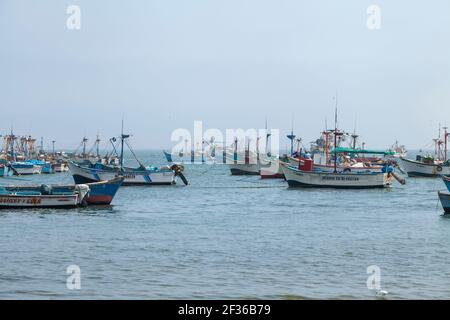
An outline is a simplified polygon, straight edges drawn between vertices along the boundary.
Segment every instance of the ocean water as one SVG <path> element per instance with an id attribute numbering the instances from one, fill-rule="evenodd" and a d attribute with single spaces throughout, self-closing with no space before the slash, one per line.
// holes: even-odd
<path id="1" fill-rule="evenodd" d="M 0 211 L 0 299 L 226 299 L 317 299 L 377 299 L 374 291 L 367 288 L 368 266 L 379 266 L 381 289 L 389 292 L 385 299 L 450 299 L 450 219 L 443 215 L 436 192 L 446 188 L 440 179 L 409 179 L 404 187 L 398 184 L 387 190 L 359 190 L 289 189 L 283 180 L 262 180 L 256 176 L 231 176 L 225 165 L 187 165 L 185 174 L 191 184 L 187 186 L 122 187 L 110 207 L 57 210 Z M 15 180 L 0 178 L 0 184 L 26 183 L 72 183 L 71 175 L 66 173 L 19 178 Z M 71 290 L 66 287 L 68 265 L 78 265 L 81 271 L 81 290 Z M 162 152 L 141 152 L 140 157 L 148 164 L 164 164 Z"/>

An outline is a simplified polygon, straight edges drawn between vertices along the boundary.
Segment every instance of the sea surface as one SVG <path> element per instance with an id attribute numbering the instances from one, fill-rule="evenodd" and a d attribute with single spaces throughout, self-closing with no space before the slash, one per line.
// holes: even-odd
<path id="1" fill-rule="evenodd" d="M 231 176 L 225 165 L 186 165 L 185 175 L 190 182 L 190 186 L 122 187 L 110 207 L 95 207 L 59 210 L 52 209 L 0 211 L 0 299 L 278 299 L 378 299 L 375 290 L 367 289 L 368 267 L 379 268 L 381 289 L 389 292 L 383 299 L 450 299 L 450 219 L 443 215 L 437 196 L 437 191 L 446 189 L 441 179 L 411 178 L 404 187 L 395 182 L 392 188 L 384 190 L 361 190 L 289 189 L 283 180 L 262 180 L 256 176 Z M 72 183 L 71 174 L 58 174 L 0 179 L 0 184 Z M 68 289 L 66 282 L 69 276 L 66 269 L 71 265 L 80 266 L 81 289 Z M 139 157 L 147 164 L 166 164 L 162 152 L 139 152 Z"/>

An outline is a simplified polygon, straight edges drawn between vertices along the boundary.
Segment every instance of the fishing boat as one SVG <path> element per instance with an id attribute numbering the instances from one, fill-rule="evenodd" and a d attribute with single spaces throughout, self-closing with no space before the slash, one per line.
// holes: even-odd
<path id="1" fill-rule="evenodd" d="M 37 166 L 40 167 L 40 173 L 50 174 L 53 173 L 52 163 L 46 161 L 38 160 L 32 159 L 34 160 L 29 160 L 25 161 L 25 163 L 29 163 L 33 165 L 33 166 Z M 35 173 L 37 173 L 36 171 Z"/>
<path id="2" fill-rule="evenodd" d="M 413 177 L 438 177 L 448 175 L 450 175 L 450 162 L 448 158 L 448 154 L 447 150 L 449 134 L 446 127 L 444 134 L 444 139 L 442 140 L 439 133 L 438 138 L 433 140 L 435 144 L 435 155 L 428 155 L 424 156 L 420 155 L 417 155 L 415 160 L 400 157 L 400 162 L 403 169 L 407 172 L 408 176 Z M 444 145 L 444 149 L 442 151 L 442 145 Z"/>
<path id="3" fill-rule="evenodd" d="M 400 162 L 403 169 L 407 172 L 408 176 L 413 177 L 437 177 L 446 175 L 450 175 L 450 165 L 447 159 L 445 162 L 443 162 L 438 160 L 431 156 L 425 156 L 425 157 L 418 155 L 416 159 L 417 160 L 413 160 L 404 158 L 400 158 Z"/>
<path id="4" fill-rule="evenodd" d="M 86 184 L 89 188 L 89 192 L 85 200 L 88 205 L 109 205 L 112 201 L 118 190 L 124 181 L 124 177 L 117 177 L 110 180 L 91 183 Z M 71 185 L 67 186 L 61 185 L 51 185 L 52 189 L 54 193 L 62 193 L 73 192 L 77 185 Z"/>
<path id="5" fill-rule="evenodd" d="M 244 153 L 244 159 L 240 158 L 241 155 L 238 152 L 238 141 L 235 137 L 234 144 L 234 151 L 232 155 L 233 156 L 227 155 L 227 163 L 231 173 L 231 175 L 260 175 L 260 170 L 259 155 L 258 151 L 255 153 L 250 151 L 250 139 L 247 140 L 247 144 Z"/>
<path id="6" fill-rule="evenodd" d="M 358 150 L 347 148 L 338 148 L 338 137 L 343 134 L 337 129 L 337 98 L 336 100 L 334 138 L 334 150 L 331 151 L 334 161 L 333 172 L 321 171 L 314 171 L 314 160 L 310 158 L 306 158 L 300 159 L 298 167 L 291 166 L 287 163 L 282 163 L 282 168 L 284 175 L 289 187 L 319 187 L 336 188 L 353 189 L 376 188 L 383 188 L 391 185 L 394 177 L 402 183 L 405 182 L 394 174 L 394 167 L 385 165 L 381 171 L 377 172 L 368 172 L 338 171 L 338 155 L 343 153 L 348 154 L 356 154 Z"/>
<path id="7" fill-rule="evenodd" d="M 83 183 L 89 183 L 110 180 L 120 176 L 124 177 L 123 186 L 136 185 L 168 185 L 175 184 L 177 175 L 175 170 L 178 166 L 176 165 L 159 168 L 151 167 L 143 167 L 135 168 L 123 167 L 123 169 L 119 167 L 114 167 L 103 165 L 99 163 L 87 165 L 78 164 L 73 161 L 69 161 L 68 163 L 70 171 L 76 184 Z"/>
<path id="8" fill-rule="evenodd" d="M 12 162 L 10 166 L 14 169 L 14 173 L 17 175 L 27 175 L 40 174 L 43 168 L 39 166 L 29 162 Z"/>
<path id="9" fill-rule="evenodd" d="M 147 167 L 142 164 L 127 141 L 130 136 L 123 133 L 123 127 L 119 142 L 121 147 L 120 158 L 120 166 L 106 165 L 98 162 L 93 164 L 89 161 L 80 163 L 70 160 L 68 162 L 69 168 L 76 184 L 83 183 L 88 183 L 111 180 L 117 177 L 124 177 L 123 186 L 137 185 L 171 185 L 176 183 L 176 178 L 179 176 L 186 186 L 189 183 L 183 174 L 184 167 L 180 165 L 174 164 L 172 166 L 156 167 Z M 140 166 L 136 168 L 126 167 L 123 165 L 124 161 L 124 145 L 125 143 Z M 113 145 L 114 151 L 117 148 Z M 116 141 L 115 137 L 112 141 Z"/>
<path id="10" fill-rule="evenodd" d="M 85 204 L 85 198 L 89 192 L 89 187 L 85 185 L 76 185 L 71 192 L 61 193 L 53 192 L 52 187 L 47 185 L 43 185 L 39 186 L 12 186 L 0 187 L 0 208 L 71 208 Z"/>

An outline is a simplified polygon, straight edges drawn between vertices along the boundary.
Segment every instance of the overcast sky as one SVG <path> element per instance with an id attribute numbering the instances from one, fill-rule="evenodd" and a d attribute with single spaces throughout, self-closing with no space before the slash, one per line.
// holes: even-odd
<path id="1" fill-rule="evenodd" d="M 352 132 L 355 126 L 370 148 L 384 148 L 398 140 L 411 149 L 425 147 L 437 135 L 438 123 L 449 124 L 450 116 L 450 0 L 419 1 L 403 0 L 389 1 L 343 0 L 134 0 L 126 1 L 0 0 L 0 130 L 3 135 L 13 126 L 16 134 L 29 134 L 58 142 L 56 146 L 74 149 L 85 134 L 93 140 L 97 133 L 106 138 L 119 133 L 122 113 L 128 133 L 132 133 L 135 148 L 161 148 L 171 146 L 170 133 L 177 128 L 193 129 L 193 120 L 203 120 L 205 128 L 263 128 L 266 116 L 270 127 L 281 129 L 283 134 L 290 130 L 292 117 L 296 133 L 309 141 L 317 138 L 327 117 L 330 127 L 333 119 L 335 91 L 339 94 L 340 127 Z M 73 3 L 81 8 L 81 30 L 67 30 L 67 7 Z M 367 29 L 367 7 L 376 3 L 381 9 L 381 30 Z M 288 145 L 284 137 L 280 146 Z"/>

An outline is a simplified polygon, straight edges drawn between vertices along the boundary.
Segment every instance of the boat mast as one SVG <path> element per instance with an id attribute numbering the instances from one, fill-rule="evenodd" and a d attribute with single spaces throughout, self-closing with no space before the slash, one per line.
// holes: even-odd
<path id="1" fill-rule="evenodd" d="M 16 138 L 13 133 L 13 129 L 11 127 L 11 133 L 10 137 L 11 141 L 11 159 L 12 157 L 13 161 L 16 161 L 16 156 L 14 150 L 14 142 Z"/>
<path id="2" fill-rule="evenodd" d="M 237 164 L 237 160 L 238 156 L 237 153 L 238 143 L 238 139 L 236 136 L 234 139 L 234 151 L 233 156 L 234 164 Z"/>
<path id="3" fill-rule="evenodd" d="M 294 141 L 294 140 L 296 136 L 296 135 L 293 134 L 293 121 L 292 119 L 291 133 L 288 135 L 287 136 L 288 140 L 289 138 L 291 142 L 290 153 L 291 157 L 293 155 Z"/>
<path id="4" fill-rule="evenodd" d="M 442 143 L 441 138 L 441 124 L 439 124 L 438 138 L 437 141 L 437 160 L 440 161 L 441 159 L 441 141 Z"/>
<path id="5" fill-rule="evenodd" d="M 122 171 L 123 169 L 123 159 L 124 143 L 124 132 L 123 134 L 124 123 L 123 116 L 122 118 L 121 135 L 121 148 L 120 161 L 120 165 Z"/>
<path id="6" fill-rule="evenodd" d="M 97 133 L 96 146 L 96 150 L 97 158 L 100 158 L 99 150 L 99 146 L 100 140 L 99 136 Z"/>
<path id="7" fill-rule="evenodd" d="M 447 161 L 447 155 L 448 151 L 447 153 L 448 145 L 448 138 L 449 134 L 447 130 L 449 128 L 447 127 L 442 128 L 445 130 L 444 137 L 444 162 Z"/>
<path id="8" fill-rule="evenodd" d="M 82 141 L 83 143 L 83 150 L 82 157 L 85 158 L 86 158 L 86 144 L 88 140 L 85 136 Z"/>
<path id="9" fill-rule="evenodd" d="M 337 111 L 338 103 L 337 101 L 338 97 L 336 93 L 335 110 L 335 120 L 334 137 L 334 173 L 337 173 L 337 155 L 336 151 L 337 141 L 337 125 L 338 109 Z"/>
<path id="10" fill-rule="evenodd" d="M 270 148 L 269 143 L 269 139 L 271 135 L 272 134 L 268 132 L 268 128 L 267 119 L 266 117 L 265 127 L 266 131 L 266 144 L 265 148 L 266 150 L 266 154 L 269 156 L 271 156 Z"/>

